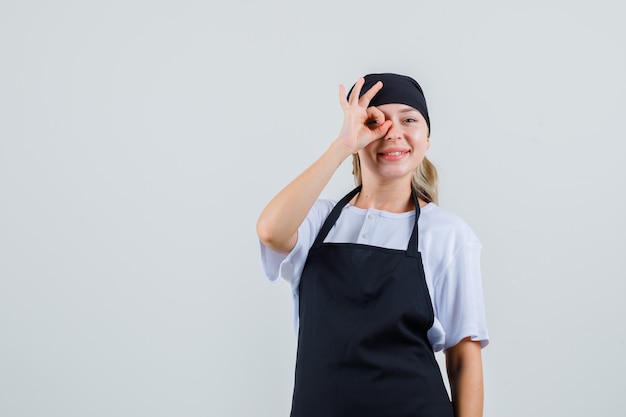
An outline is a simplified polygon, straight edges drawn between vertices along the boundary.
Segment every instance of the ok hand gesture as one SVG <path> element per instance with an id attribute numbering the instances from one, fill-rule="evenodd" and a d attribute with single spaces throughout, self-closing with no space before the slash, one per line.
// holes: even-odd
<path id="1" fill-rule="evenodd" d="M 382 88 L 383 84 L 379 81 L 367 91 L 359 98 L 360 93 L 365 81 L 364 78 L 360 78 L 353 87 L 350 97 L 346 98 L 346 93 L 344 85 L 340 85 L 339 90 L 339 98 L 340 104 L 344 113 L 344 121 L 339 136 L 337 140 L 351 153 L 355 153 L 377 139 L 384 137 L 391 125 L 391 121 L 386 121 L 383 113 L 374 106 L 368 107 L 371 100 Z"/>

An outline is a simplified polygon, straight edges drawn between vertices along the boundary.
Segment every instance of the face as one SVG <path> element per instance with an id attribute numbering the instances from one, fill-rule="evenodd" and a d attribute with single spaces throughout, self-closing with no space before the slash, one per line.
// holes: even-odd
<path id="1" fill-rule="evenodd" d="M 384 114 L 385 118 L 393 123 L 385 135 L 359 151 L 359 156 L 363 181 L 370 179 L 386 180 L 403 179 L 409 181 L 414 171 L 421 162 L 430 145 L 428 127 L 422 114 L 414 108 L 407 105 L 394 103 L 376 106 Z"/>

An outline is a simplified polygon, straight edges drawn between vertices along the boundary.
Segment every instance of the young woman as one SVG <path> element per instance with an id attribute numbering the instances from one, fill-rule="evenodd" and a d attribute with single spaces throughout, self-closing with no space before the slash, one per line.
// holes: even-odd
<path id="1" fill-rule="evenodd" d="M 343 125 L 337 138 L 320 158 L 276 195 L 261 213 L 257 226 L 265 272 L 271 280 L 282 277 L 292 284 L 298 328 L 298 346 L 291 417 L 482 417 L 483 397 L 481 350 L 489 341 L 485 322 L 480 272 L 480 243 L 470 227 L 461 219 L 437 206 L 437 176 L 435 168 L 424 156 L 430 145 L 430 121 L 422 89 L 413 78 L 396 74 L 370 74 L 358 80 L 347 96 L 342 85 L 339 89 L 339 100 L 344 113 Z M 352 154 L 357 187 L 338 202 L 319 199 L 320 194 L 340 164 Z M 451 402 L 433 352 L 445 350 L 447 372 L 451 390 Z"/>

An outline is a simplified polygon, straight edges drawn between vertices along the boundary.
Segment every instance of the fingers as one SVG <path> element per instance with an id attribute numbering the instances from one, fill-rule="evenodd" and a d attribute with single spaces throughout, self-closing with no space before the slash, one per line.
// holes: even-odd
<path id="1" fill-rule="evenodd" d="M 353 88 L 349 98 L 348 99 L 349 104 L 356 104 L 360 102 L 359 98 L 361 90 L 366 80 L 362 77 L 358 79 Z"/>
<path id="2" fill-rule="evenodd" d="M 356 104 L 367 108 L 372 99 L 383 87 L 383 84 L 380 80 L 361 96 L 361 91 L 366 80 L 362 77 L 357 80 L 350 93 L 349 97 L 346 97 L 346 88 L 340 83 L 339 90 L 339 99 L 341 107 L 345 110 L 347 106 L 354 105 Z"/>
<path id="3" fill-rule="evenodd" d="M 383 138 L 387 133 L 391 127 L 392 123 L 389 119 L 380 124 L 374 129 L 372 129 L 373 136 L 377 139 Z"/>
<path id="4" fill-rule="evenodd" d="M 360 149 L 374 140 L 379 139 L 387 134 L 391 126 L 391 121 L 386 121 L 384 113 L 374 106 L 369 107 L 370 103 L 373 98 L 383 87 L 382 81 L 377 82 L 360 97 L 363 87 L 365 83 L 365 79 L 361 76 L 354 85 L 350 93 L 346 96 L 346 87 L 340 83 L 338 91 L 340 104 L 344 113 L 344 121 L 340 135 L 346 143 L 353 149 Z"/>
<path id="5" fill-rule="evenodd" d="M 382 81 L 378 81 L 377 83 L 372 86 L 369 90 L 365 92 L 359 100 L 359 104 L 363 105 L 364 107 L 368 107 L 370 102 L 375 95 L 382 89 L 383 85 Z"/>
<path id="6" fill-rule="evenodd" d="M 376 126 L 380 125 L 381 124 L 385 121 L 385 117 L 384 113 L 377 108 L 373 106 L 368 108 L 367 109 L 367 116 L 369 121 L 376 121 Z"/>
<path id="7" fill-rule="evenodd" d="M 339 99 L 340 105 L 343 110 L 346 110 L 348 103 L 346 96 L 345 86 L 341 83 L 339 86 Z"/>

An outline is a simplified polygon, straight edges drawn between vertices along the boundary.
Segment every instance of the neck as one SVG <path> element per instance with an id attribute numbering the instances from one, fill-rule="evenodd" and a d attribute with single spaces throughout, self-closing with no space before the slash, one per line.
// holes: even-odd
<path id="1" fill-rule="evenodd" d="M 410 182 L 408 185 L 404 183 L 395 182 L 389 184 L 377 183 L 373 184 L 367 183 L 363 183 L 360 193 L 352 199 L 351 204 L 360 208 L 367 209 L 371 208 L 396 213 L 401 213 L 411 211 L 415 209 L 411 193 L 412 192 Z M 427 204 L 423 201 L 419 200 L 420 208 Z"/>

